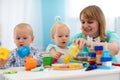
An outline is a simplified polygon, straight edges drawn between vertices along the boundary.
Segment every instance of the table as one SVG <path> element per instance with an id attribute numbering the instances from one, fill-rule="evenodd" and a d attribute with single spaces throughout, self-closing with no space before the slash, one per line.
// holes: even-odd
<path id="1" fill-rule="evenodd" d="M 85 69 L 75 70 L 62 71 L 58 70 L 51 70 L 45 71 L 47 70 L 38 72 L 25 71 L 24 67 L 21 67 L 17 68 L 11 68 L 3 70 L 0 70 L 0 73 L 4 72 L 2 71 L 12 70 L 16 70 L 19 72 L 15 74 L 0 74 L 0 77 L 4 79 L 5 77 L 5 80 L 120 80 L 120 67 L 117 67 L 114 69 L 109 70 L 99 69 L 89 71 L 85 71 Z M 2 80 L 1 78 L 0 80 Z"/>

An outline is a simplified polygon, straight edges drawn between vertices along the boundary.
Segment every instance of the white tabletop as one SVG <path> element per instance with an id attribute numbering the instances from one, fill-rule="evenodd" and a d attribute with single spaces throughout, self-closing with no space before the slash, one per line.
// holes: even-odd
<path id="1" fill-rule="evenodd" d="M 50 70 L 46 71 L 45 69 L 45 71 L 33 72 L 29 71 L 25 71 L 24 67 L 20 67 L 16 68 L 11 68 L 3 70 L 0 70 L 1 74 L 1 76 L 2 76 L 7 80 L 81 80 L 79 79 L 84 80 L 120 80 L 120 67 L 117 67 L 114 69 L 109 70 L 99 69 L 89 71 L 85 71 L 85 69 L 75 70 L 69 70 L 65 71 L 61 70 Z M 19 72 L 15 74 L 2 74 L 2 72 L 7 71 L 9 70 L 16 70 Z"/>

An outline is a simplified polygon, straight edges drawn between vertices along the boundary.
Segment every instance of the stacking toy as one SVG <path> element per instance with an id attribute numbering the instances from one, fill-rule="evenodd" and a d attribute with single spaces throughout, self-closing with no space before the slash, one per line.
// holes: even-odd
<path id="1" fill-rule="evenodd" d="M 27 57 L 25 59 L 26 63 L 25 61 L 25 70 L 27 70 L 27 71 L 37 67 L 37 60 L 35 58 Z"/>
<path id="2" fill-rule="evenodd" d="M 4 60 L 7 60 L 9 56 L 10 52 L 10 50 L 6 49 L 7 48 L 0 47 L 0 58 Z"/>
<path id="3" fill-rule="evenodd" d="M 71 57 L 76 57 L 79 52 L 79 49 L 77 45 L 72 45 L 74 46 L 71 46 L 69 54 L 64 58 L 64 63 L 67 64 L 69 62 Z"/>
<path id="4" fill-rule="evenodd" d="M 23 58 L 29 55 L 30 54 L 30 50 L 28 46 L 22 46 L 22 47 L 17 50 L 19 51 L 17 51 L 19 56 L 22 58 Z"/>

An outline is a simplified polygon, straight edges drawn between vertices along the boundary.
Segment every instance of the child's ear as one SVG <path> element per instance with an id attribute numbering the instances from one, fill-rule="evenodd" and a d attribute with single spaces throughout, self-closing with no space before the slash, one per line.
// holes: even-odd
<path id="1" fill-rule="evenodd" d="M 32 43 L 34 40 L 34 35 L 32 38 Z"/>
<path id="2" fill-rule="evenodd" d="M 52 40 L 54 40 L 55 39 L 53 35 Z"/>

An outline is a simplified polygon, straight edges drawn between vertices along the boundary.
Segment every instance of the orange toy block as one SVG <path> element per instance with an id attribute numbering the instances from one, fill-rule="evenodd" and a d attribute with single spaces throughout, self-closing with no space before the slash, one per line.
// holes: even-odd
<path id="1" fill-rule="evenodd" d="M 11 51 L 5 48 L 0 47 L 0 58 L 4 60 L 7 60 L 9 56 L 10 52 Z"/>
<path id="2" fill-rule="evenodd" d="M 37 67 L 37 60 L 35 58 L 27 57 L 26 57 L 25 61 L 26 59 L 25 66 L 25 70 L 29 71 L 30 70 Z"/>

